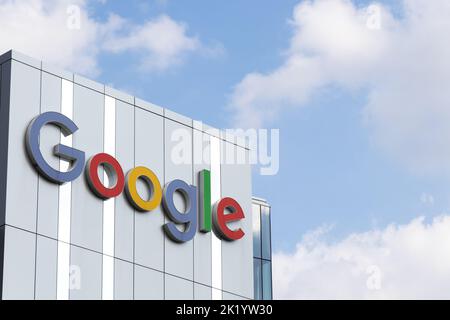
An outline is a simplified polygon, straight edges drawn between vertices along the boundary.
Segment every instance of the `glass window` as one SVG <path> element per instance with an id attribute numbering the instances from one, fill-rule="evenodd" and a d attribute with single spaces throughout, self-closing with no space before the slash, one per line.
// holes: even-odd
<path id="1" fill-rule="evenodd" d="M 271 261 L 268 261 L 262 260 L 262 275 L 263 299 L 266 300 L 272 300 L 272 278 Z"/>
<path id="2" fill-rule="evenodd" d="M 271 232 L 270 211 L 270 207 L 261 206 L 261 225 L 262 247 L 262 258 L 265 259 L 271 260 Z"/>
<path id="3" fill-rule="evenodd" d="M 254 299 L 258 300 L 262 300 L 262 283 L 261 264 L 261 259 L 254 258 Z"/>
<path id="4" fill-rule="evenodd" d="M 253 231 L 253 251 L 254 257 L 262 258 L 261 257 L 261 237 L 260 216 L 260 205 L 256 205 L 254 204 L 252 205 Z"/>

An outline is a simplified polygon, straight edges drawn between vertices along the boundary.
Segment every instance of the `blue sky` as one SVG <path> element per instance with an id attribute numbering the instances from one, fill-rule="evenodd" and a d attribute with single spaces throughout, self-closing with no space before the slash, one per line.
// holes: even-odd
<path id="1" fill-rule="evenodd" d="M 139 72 L 139 66 L 132 62 L 133 55 L 104 56 L 100 62 L 103 71 L 99 80 L 113 83 L 117 86 L 129 89 L 157 104 L 169 106 L 173 109 L 217 126 L 228 125 L 225 107 L 228 102 L 227 98 L 233 87 L 248 72 L 255 70 L 265 71 L 274 67 L 281 62 L 280 52 L 288 45 L 290 30 L 287 22 L 296 1 L 285 1 L 282 5 L 269 1 L 247 1 L 243 3 L 238 1 L 222 2 L 194 1 L 187 3 L 179 1 L 130 1 L 126 3 L 119 1 L 111 1 L 104 4 L 99 3 L 92 9 L 105 21 L 111 12 L 118 12 L 137 23 L 141 23 L 150 18 L 165 14 L 175 20 L 184 22 L 188 27 L 188 35 L 199 37 L 206 45 L 223 47 L 223 52 L 212 56 L 198 55 L 190 55 L 181 66 L 162 72 Z M 255 10 L 255 6 L 261 6 L 264 2 L 265 10 Z M 140 9 L 144 2 L 146 10 Z"/>
<path id="2" fill-rule="evenodd" d="M 367 92 L 363 89 L 357 92 L 348 93 L 338 88 L 329 88 L 314 97 L 305 108 L 289 110 L 269 127 L 280 128 L 280 170 L 277 176 L 260 176 L 256 170 L 254 176 L 254 194 L 268 199 L 273 207 L 273 245 L 275 250 L 292 250 L 305 232 L 324 224 L 334 225 L 332 236 L 339 237 L 376 226 L 381 227 L 393 222 L 404 223 L 419 215 L 430 214 L 448 209 L 448 198 L 443 190 L 448 183 L 437 178 L 428 179 L 410 174 L 402 165 L 394 162 L 371 143 L 368 130 L 362 122 L 362 108 L 365 104 Z M 288 21 L 298 1 L 230 1 L 222 2 L 200 1 L 148 1 L 144 6 L 143 1 L 109 1 L 105 4 L 97 3 L 90 9 L 101 19 L 106 19 L 111 12 L 119 12 L 124 17 L 140 23 L 151 17 L 165 14 L 188 25 L 187 34 L 198 37 L 206 45 L 222 47 L 222 52 L 211 55 L 187 55 L 184 63 L 164 72 L 140 71 L 133 54 L 110 55 L 106 54 L 99 59 L 101 70 L 98 80 L 124 89 L 148 100 L 218 127 L 229 127 L 232 117 L 231 111 L 227 109 L 233 88 L 247 73 L 256 71 L 264 73 L 276 68 L 283 60 L 283 53 L 288 47 L 293 31 Z M 434 207 L 421 203 L 420 198 L 423 192 L 435 195 Z M 356 5 L 365 6 L 369 1 L 360 1 Z"/>
<path id="3" fill-rule="evenodd" d="M 142 21 L 151 16 L 157 16 L 162 13 L 184 22 L 189 26 L 188 33 L 199 37 L 207 43 L 220 43 L 223 47 L 223 53 L 213 57 L 189 56 L 186 63 L 166 72 L 139 72 L 128 55 L 101 58 L 100 63 L 103 71 L 99 78 L 102 82 L 114 84 L 148 100 L 217 127 L 226 128 L 231 124 L 231 115 L 227 108 L 232 90 L 245 74 L 255 70 L 263 72 L 276 67 L 282 60 L 281 53 L 287 46 L 292 31 L 287 22 L 297 1 L 246 1 L 208 2 L 210 1 L 176 2 L 167 1 L 163 4 L 157 1 L 150 3 L 145 11 L 140 10 L 141 1 L 131 1 L 130 4 L 117 1 L 105 4 L 97 4 L 94 9 L 106 20 L 109 11 L 118 12 L 133 20 Z M 293 134 L 297 137 L 301 137 L 301 133 L 294 130 L 298 123 L 283 121 L 273 126 L 281 128 L 281 165 L 280 175 L 273 177 L 261 177 L 255 171 L 254 178 L 254 194 L 268 199 L 273 206 L 273 248 L 292 248 L 300 237 L 302 232 L 325 221 L 316 213 L 324 211 L 315 209 L 313 214 L 306 214 L 318 205 L 294 204 L 286 200 L 294 196 L 303 183 L 313 184 L 310 180 L 298 183 L 288 178 L 293 175 L 300 181 L 304 179 L 299 161 L 304 161 L 301 156 L 308 146 L 291 144 L 288 137 Z M 288 232 L 284 232 L 286 219 L 292 220 Z M 305 189 L 301 187 L 305 196 L 310 197 L 315 191 L 305 193 Z M 309 125 L 310 129 L 314 131 L 314 126 Z M 254 10 L 257 6 L 262 10 Z M 305 168 L 310 164 L 304 163 Z M 331 212 L 328 217 L 333 217 Z"/>
<path id="4" fill-rule="evenodd" d="M 272 205 L 275 298 L 447 298 L 450 291 L 450 217 L 449 213 L 450 201 L 450 57 L 450 5 L 448 0 L 361 0 L 207 1 L 19 0 L 0 0 L 0 51 L 15 49 L 107 84 L 216 127 L 255 126 L 280 129 L 280 171 L 274 176 L 261 176 L 256 167 L 253 176 L 254 194 L 267 199 Z M 80 10 L 81 24 L 76 28 L 68 24 L 74 4 Z M 375 275 L 382 285 L 374 290 L 368 283 Z"/>

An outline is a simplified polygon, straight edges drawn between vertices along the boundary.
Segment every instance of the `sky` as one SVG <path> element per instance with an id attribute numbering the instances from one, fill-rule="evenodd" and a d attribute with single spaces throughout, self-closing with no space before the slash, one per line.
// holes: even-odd
<path id="1" fill-rule="evenodd" d="M 263 176 L 256 167 L 253 172 L 253 194 L 268 200 L 272 206 L 272 237 L 274 257 L 275 298 L 450 298 L 450 278 L 446 271 L 450 265 L 450 116 L 450 44 L 447 40 L 450 29 L 450 3 L 446 0 L 388 0 L 380 1 L 318 0 L 177 1 L 171 0 L 141 1 L 86 1 L 0 0 L 0 51 L 15 49 L 120 89 L 149 101 L 219 128 L 242 127 L 280 129 L 280 166 L 277 175 Z M 78 22 L 72 18 L 78 11 L 81 18 Z"/>

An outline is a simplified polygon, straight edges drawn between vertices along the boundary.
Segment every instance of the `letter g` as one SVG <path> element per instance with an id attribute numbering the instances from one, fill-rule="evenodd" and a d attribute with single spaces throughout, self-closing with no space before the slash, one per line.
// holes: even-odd
<path id="1" fill-rule="evenodd" d="M 72 162 L 70 171 L 65 172 L 61 172 L 51 167 L 45 160 L 39 148 L 39 141 L 40 131 L 42 127 L 48 124 L 54 125 L 60 128 L 65 137 L 72 134 L 78 130 L 78 128 L 72 120 L 60 113 L 54 112 L 45 112 L 34 118 L 28 126 L 26 134 L 26 147 L 28 155 L 33 164 L 40 173 L 43 176 L 50 181 L 60 184 L 72 181 L 78 177 L 82 173 L 85 160 L 85 153 L 79 150 L 60 144 L 56 145 L 53 151 L 54 155 L 58 156 L 64 159 Z"/>

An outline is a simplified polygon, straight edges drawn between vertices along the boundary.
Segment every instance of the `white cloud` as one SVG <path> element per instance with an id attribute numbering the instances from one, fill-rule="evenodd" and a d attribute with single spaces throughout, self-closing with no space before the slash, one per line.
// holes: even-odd
<path id="1" fill-rule="evenodd" d="M 126 35 L 112 34 L 106 42 L 104 46 L 106 50 L 117 53 L 129 50 L 134 51 L 140 51 L 145 53 L 143 59 L 143 67 L 147 69 L 165 69 L 171 65 L 179 63 L 183 53 L 194 51 L 200 48 L 200 43 L 198 39 L 186 36 L 186 26 L 173 20 L 164 14 L 155 19 L 147 22 L 143 25 L 133 26 L 129 27 L 130 31 Z"/>
<path id="2" fill-rule="evenodd" d="M 294 31 L 284 64 L 268 74 L 252 73 L 248 75 L 236 86 L 231 102 L 231 106 L 237 109 L 239 122 L 258 126 L 273 119 L 283 108 L 294 106 L 302 106 L 308 102 L 315 90 L 335 82 L 349 86 L 359 86 L 366 77 L 368 71 L 374 63 L 379 62 L 387 41 L 385 29 L 375 30 L 367 27 L 367 8 L 357 9 L 350 1 L 342 0 L 319 0 L 313 2 L 305 1 L 296 6 L 290 23 Z M 387 25 L 391 19 L 384 21 Z"/>
<path id="3" fill-rule="evenodd" d="M 235 87 L 229 107 L 237 114 L 236 121 L 241 126 L 260 126 L 269 123 L 286 109 L 307 105 L 313 95 L 329 85 L 349 91 L 363 89 L 368 91 L 367 104 L 364 108 L 364 120 L 372 135 L 374 142 L 393 157 L 419 174 L 450 174 L 450 92 L 450 42 L 446 40 L 450 31 L 450 2 L 446 0 L 404 0 L 402 18 L 395 18 L 387 7 L 380 5 L 365 7 L 357 6 L 348 0 L 318 0 L 302 2 L 295 7 L 291 23 L 293 30 L 290 46 L 285 55 L 285 62 L 270 73 L 250 73 Z"/>
<path id="4" fill-rule="evenodd" d="M 97 63 L 96 59 L 99 50 L 97 44 L 99 24 L 87 16 L 85 11 L 81 11 L 81 28 L 77 30 L 67 28 L 68 15 L 66 11 L 70 2 L 58 1 L 44 1 L 40 0 L 24 1 L 18 1 L 0 0 L 0 49 L 2 53 L 12 48 L 41 59 L 43 58 L 61 67 L 71 67 L 79 72 L 91 74 L 97 72 Z M 84 6 L 83 1 L 71 1 L 70 3 Z"/>
<path id="5" fill-rule="evenodd" d="M 0 53 L 12 48 L 56 65 L 89 75 L 94 75 L 99 72 L 99 54 L 121 53 L 127 51 L 137 51 L 142 59 L 142 67 L 146 70 L 153 68 L 163 70 L 180 63 L 185 54 L 203 49 L 199 40 L 187 34 L 187 26 L 164 15 L 147 21 L 140 25 L 136 25 L 120 16 L 112 13 L 107 21 L 99 21 L 91 13 L 85 0 L 65 0 L 61 1 L 51 0 L 0 0 Z"/>
<path id="6" fill-rule="evenodd" d="M 384 229 L 352 234 L 339 242 L 329 243 L 323 239 L 324 232 L 320 230 L 307 236 L 298 244 L 294 253 L 275 253 L 273 257 L 273 270 L 274 298 L 283 299 L 450 299 L 450 293 L 450 228 L 450 215 L 443 215 L 433 219 L 432 223 L 426 223 L 423 217 L 416 219 L 405 225 L 391 225 Z"/>

